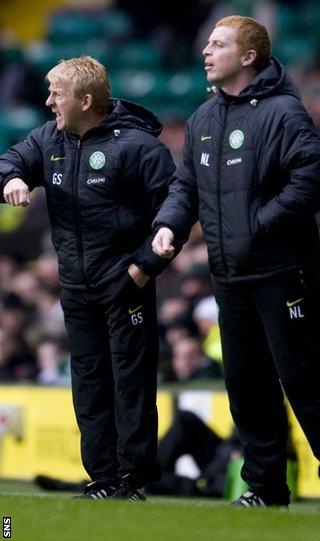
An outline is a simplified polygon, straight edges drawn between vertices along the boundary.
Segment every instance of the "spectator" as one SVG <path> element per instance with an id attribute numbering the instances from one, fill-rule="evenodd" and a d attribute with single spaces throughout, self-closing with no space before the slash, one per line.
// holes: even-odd
<path id="1" fill-rule="evenodd" d="M 28 308 L 24 304 L 19 296 L 11 292 L 4 295 L 0 301 L 0 327 L 5 330 L 17 336 L 23 334 L 29 322 L 29 313 Z"/>
<path id="2" fill-rule="evenodd" d="M 190 309 L 188 301 L 184 297 L 180 295 L 176 295 L 171 297 L 164 300 L 160 307 L 159 312 L 159 324 L 165 328 L 168 328 L 173 322 L 186 316 Z"/>
<path id="3" fill-rule="evenodd" d="M 36 369 L 35 360 L 24 343 L 21 338 L 0 327 L 0 381 L 14 382 L 25 381 L 35 381 L 37 371 Z"/>
<path id="4" fill-rule="evenodd" d="M 148 492 L 154 494 L 200 497 L 222 498 L 224 492 L 226 472 L 230 460 L 242 458 L 242 448 L 236 430 L 233 431 L 228 439 L 223 440 L 196 415 L 192 412 L 178 410 L 172 425 L 169 430 L 159 443 L 158 453 L 159 461 L 163 473 L 161 481 L 148 485 Z M 176 474 L 175 467 L 177 459 L 186 454 L 191 455 L 200 470 L 199 478 L 194 479 Z"/>
<path id="5" fill-rule="evenodd" d="M 7 290 L 8 283 L 11 278 L 17 271 L 18 263 L 13 256 L 6 255 L 2 255 L 0 258 L 0 291 Z"/>
<path id="6" fill-rule="evenodd" d="M 210 273 L 207 263 L 199 263 L 193 265 L 186 271 L 181 275 L 181 293 L 188 299 L 192 306 L 195 306 L 196 303 L 204 297 L 207 297 L 208 295 L 212 295 L 213 290 Z"/>
<path id="7" fill-rule="evenodd" d="M 37 380 L 40 384 L 49 385 L 55 385 L 59 386 L 64 385 L 71 385 L 69 364 L 67 360 L 67 353 L 60 342 L 57 340 L 47 337 L 38 343 L 36 350 L 36 361 L 39 372 L 38 373 Z"/>
<path id="8" fill-rule="evenodd" d="M 185 337 L 173 345 L 172 366 L 173 371 L 177 380 L 181 382 L 186 382 L 196 380 L 216 379 L 221 377 L 221 371 L 218 365 L 213 361 L 208 359 L 202 352 L 200 342 L 197 337 Z"/>
<path id="9" fill-rule="evenodd" d="M 198 302 L 193 312 L 193 319 L 202 338 L 202 345 L 204 353 L 210 358 L 220 363 L 222 362 L 222 356 L 220 336 L 218 321 L 218 308 L 214 297 L 211 295 L 210 297 L 206 297 Z"/>
<path id="10" fill-rule="evenodd" d="M 39 293 L 39 281 L 36 276 L 34 271 L 30 268 L 24 268 L 19 270 L 8 280 L 8 284 L 10 291 L 14 291 L 18 295 L 22 301 L 26 305 L 30 307 L 34 307 L 38 301 Z"/>

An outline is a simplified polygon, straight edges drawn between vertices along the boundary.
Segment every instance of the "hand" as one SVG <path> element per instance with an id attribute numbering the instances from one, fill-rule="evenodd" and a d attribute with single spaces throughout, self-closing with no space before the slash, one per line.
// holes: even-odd
<path id="1" fill-rule="evenodd" d="M 139 288 L 143 288 L 146 284 L 148 281 L 150 277 L 146 274 L 138 267 L 134 264 L 131 264 L 128 269 L 128 272 L 131 277 L 135 283 Z"/>
<path id="2" fill-rule="evenodd" d="M 29 188 L 22 179 L 18 178 L 12 178 L 6 185 L 4 189 L 3 194 L 5 201 L 9 204 L 16 206 L 20 206 L 25 207 L 30 204 L 29 195 Z"/>
<path id="3" fill-rule="evenodd" d="M 161 257 L 169 259 L 173 258 L 174 254 L 174 247 L 172 243 L 174 239 L 174 234 L 168 227 L 163 227 L 158 230 L 152 242 L 152 246 L 154 253 Z"/>

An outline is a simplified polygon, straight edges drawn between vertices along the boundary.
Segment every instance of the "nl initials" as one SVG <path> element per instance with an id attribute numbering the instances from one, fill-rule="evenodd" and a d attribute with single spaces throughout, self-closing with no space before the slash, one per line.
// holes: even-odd
<path id="1" fill-rule="evenodd" d="M 208 167 L 210 166 L 209 161 L 209 154 L 207 153 L 202 153 L 201 156 L 200 164 Z"/>
<path id="2" fill-rule="evenodd" d="M 305 317 L 304 314 L 303 314 L 300 306 L 295 306 L 289 308 L 290 319 L 300 319 Z"/>

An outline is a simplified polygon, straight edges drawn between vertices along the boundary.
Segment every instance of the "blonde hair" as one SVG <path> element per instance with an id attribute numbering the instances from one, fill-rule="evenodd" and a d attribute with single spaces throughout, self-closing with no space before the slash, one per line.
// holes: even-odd
<path id="1" fill-rule="evenodd" d="M 48 72 L 45 78 L 50 82 L 54 79 L 62 80 L 73 83 L 74 97 L 81 98 L 88 93 L 92 95 L 92 111 L 100 115 L 106 115 L 108 111 L 108 101 L 110 97 L 110 84 L 109 77 L 105 68 L 100 62 L 89 56 L 83 56 L 78 58 L 74 58 L 67 60 L 62 60 Z"/>
<path id="2" fill-rule="evenodd" d="M 224 26 L 235 28 L 237 36 L 236 40 L 240 48 L 243 53 L 251 49 L 257 52 L 257 56 L 253 66 L 254 68 L 260 71 L 266 67 L 270 60 L 270 41 L 268 33 L 265 27 L 252 18 L 243 16 L 234 15 L 223 18 L 216 23 L 215 27 Z"/>

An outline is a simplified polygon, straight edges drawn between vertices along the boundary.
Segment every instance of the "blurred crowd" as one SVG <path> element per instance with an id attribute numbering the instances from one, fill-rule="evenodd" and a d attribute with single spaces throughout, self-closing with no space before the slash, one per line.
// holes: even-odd
<path id="1" fill-rule="evenodd" d="M 0 204 L 0 382 L 34 382 L 47 385 L 69 385 L 70 377 L 68 345 L 60 303 L 57 264 L 51 243 L 43 190 L 37 190 L 31 196 L 32 204 L 27 208 L 11 208 Z M 163 69 L 180 70 L 191 57 L 201 75 L 200 53 L 216 20 L 231 13 L 252 15 L 266 25 L 276 46 L 275 52 L 286 65 L 300 89 L 303 101 L 319 130 L 320 128 L 320 89 L 319 38 L 312 38 L 312 47 L 304 50 L 302 46 L 290 55 L 290 49 L 279 48 L 279 43 L 285 44 L 285 35 L 295 34 L 300 44 L 299 17 L 293 18 L 294 9 L 302 10 L 307 3 L 316 11 L 317 2 L 255 0 L 232 1 L 204 0 L 177 0 L 173 5 L 166 0 L 117 0 L 74 0 L 54 16 L 89 13 L 95 16 L 117 8 L 127 15 L 131 25 L 126 27 L 126 40 L 149 40 L 160 51 Z M 218 379 L 222 378 L 221 355 L 217 310 L 212 282 L 207 264 L 207 254 L 198 223 L 193 229 L 190 240 L 179 255 L 158 280 L 158 308 L 160 343 L 159 384 L 176 381 L 181 382 Z M 25 108 L 31 106 L 34 115 L 30 121 L 40 123 L 48 117 L 43 105 L 46 93 L 43 77 L 34 69 L 14 35 L 3 28 L 0 33 L 0 109 L 11 109 L 9 121 L 11 138 L 0 141 L 0 149 L 22 137 L 30 122 Z M 164 130 L 161 137 L 172 153 L 177 165 L 182 157 L 185 117 L 182 113 L 163 111 Z M 119 34 L 114 37 L 117 48 L 121 49 L 123 37 Z M 0 140 L 2 131 L 3 115 L 0 124 Z"/>
<path id="2" fill-rule="evenodd" d="M 59 300 L 59 287 L 56 258 L 53 253 L 44 253 L 35 260 L 27 263 L 21 263 L 14 256 L 0 256 L 0 381 L 37 381 L 43 384 L 51 384 L 64 385 L 69 384 L 69 356 L 64 327 L 62 311 Z"/>

